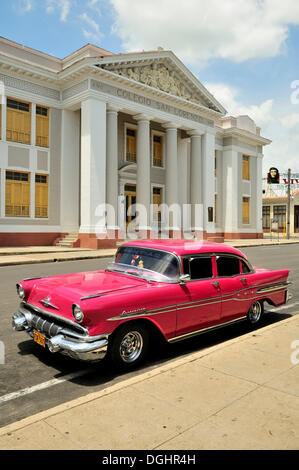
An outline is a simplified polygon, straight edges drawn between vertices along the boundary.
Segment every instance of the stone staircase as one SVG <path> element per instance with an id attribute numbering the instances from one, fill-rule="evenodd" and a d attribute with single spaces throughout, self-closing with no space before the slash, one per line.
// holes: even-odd
<path id="1" fill-rule="evenodd" d="M 78 239 L 78 233 L 72 232 L 74 233 L 69 233 L 67 234 L 55 244 L 56 246 L 61 247 L 67 247 L 72 248 L 72 244 Z"/>

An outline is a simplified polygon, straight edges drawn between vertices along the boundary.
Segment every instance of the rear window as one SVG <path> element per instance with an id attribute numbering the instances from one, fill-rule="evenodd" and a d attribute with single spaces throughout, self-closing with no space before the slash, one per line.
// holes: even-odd
<path id="1" fill-rule="evenodd" d="M 233 276 L 239 274 L 240 274 L 240 263 L 238 258 L 229 256 L 217 256 L 216 259 L 218 276 Z"/>

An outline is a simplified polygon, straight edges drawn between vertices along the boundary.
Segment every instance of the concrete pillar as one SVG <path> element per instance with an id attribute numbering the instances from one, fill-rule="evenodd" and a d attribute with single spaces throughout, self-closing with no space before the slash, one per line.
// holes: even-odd
<path id="1" fill-rule="evenodd" d="M 79 206 L 80 178 L 79 176 L 80 170 L 79 166 L 80 162 L 80 150 L 79 146 L 80 142 L 80 115 L 79 111 L 74 112 L 67 110 L 62 110 L 61 153 L 61 207 L 60 211 L 61 215 L 61 231 L 64 233 L 78 232 L 79 226 Z"/>
<path id="2" fill-rule="evenodd" d="M 166 166 L 165 183 L 166 189 L 165 200 L 168 211 L 168 224 L 169 236 L 171 237 L 175 236 L 175 232 L 180 232 L 181 227 L 180 224 L 180 208 L 178 198 L 178 153 L 177 130 L 177 126 L 171 122 L 163 126 L 166 128 Z"/>
<path id="3" fill-rule="evenodd" d="M 140 237 L 147 237 L 150 230 L 150 205 L 151 201 L 150 169 L 150 121 L 149 117 L 143 115 L 139 115 L 134 117 L 138 122 L 136 152 L 137 169 L 136 180 L 136 188 L 137 218 L 138 216 L 137 225 Z"/>
<path id="4" fill-rule="evenodd" d="M 79 238 L 81 247 L 97 248 L 115 246 L 115 240 L 111 240 L 105 239 L 106 223 L 106 120 L 106 103 L 98 100 L 90 98 L 82 102 L 81 107 L 81 222 Z"/>
<path id="5" fill-rule="evenodd" d="M 261 238 L 263 237 L 262 213 L 262 199 L 263 195 L 262 190 L 262 155 L 256 158 L 256 213 L 256 228 L 258 236 Z M 251 186 L 253 183 L 255 182 L 251 182 Z"/>
<path id="6" fill-rule="evenodd" d="M 202 187 L 202 140 L 201 133 L 195 131 L 191 133 L 190 161 L 190 192 L 191 214 L 191 228 L 197 237 L 201 237 L 203 230 L 203 210 Z"/>
<path id="7" fill-rule="evenodd" d="M 178 141 L 178 193 L 178 200 L 182 210 L 181 219 L 181 226 L 183 231 L 189 232 L 191 224 L 190 217 L 189 204 L 188 206 L 189 198 L 189 189 L 188 160 L 188 147 L 189 139 L 185 138 L 183 139 L 179 138 Z"/>
<path id="8" fill-rule="evenodd" d="M 232 233 L 238 233 L 238 209 L 240 202 L 238 191 L 239 182 L 238 179 L 238 152 L 233 150 L 224 150 L 223 153 L 222 185 L 223 202 L 222 206 L 223 214 L 223 229 L 226 237 L 230 237 Z"/>
<path id="9" fill-rule="evenodd" d="M 214 208 L 215 186 L 214 157 L 215 153 L 215 135 L 211 133 L 206 132 L 202 137 L 202 187 L 203 209 L 203 217 L 204 231 L 208 234 L 215 234 Z"/>
<path id="10" fill-rule="evenodd" d="M 1 114 L 1 133 L 0 137 L 2 141 L 5 141 L 6 139 L 6 124 L 7 106 L 7 102 L 6 97 L 4 94 L 4 87 L 3 85 L 3 90 L 1 90 L 2 87 L 0 82 L 0 94 Z"/>
<path id="11" fill-rule="evenodd" d="M 107 113 L 107 148 L 106 171 L 106 195 L 107 205 L 111 207 L 111 209 L 108 208 L 107 213 L 107 230 L 111 232 L 117 230 L 118 220 L 118 127 L 117 123 L 118 117 L 118 110 L 108 106 Z"/>

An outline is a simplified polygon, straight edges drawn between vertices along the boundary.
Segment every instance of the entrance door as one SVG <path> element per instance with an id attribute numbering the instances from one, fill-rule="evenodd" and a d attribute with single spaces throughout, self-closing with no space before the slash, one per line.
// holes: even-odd
<path id="1" fill-rule="evenodd" d="M 294 231 L 295 233 L 299 233 L 299 206 L 297 205 L 295 206 L 294 207 Z"/>
<path id="2" fill-rule="evenodd" d="M 136 185 L 134 184 L 126 184 L 124 189 L 125 199 L 125 203 L 126 225 L 126 231 L 128 231 L 128 225 L 133 222 L 136 216 L 135 203 L 136 205 Z"/>
<path id="3" fill-rule="evenodd" d="M 162 214 L 161 215 L 162 195 L 162 188 L 160 187 L 154 187 L 153 190 L 153 224 L 158 232 L 159 233 L 161 232 Z"/>

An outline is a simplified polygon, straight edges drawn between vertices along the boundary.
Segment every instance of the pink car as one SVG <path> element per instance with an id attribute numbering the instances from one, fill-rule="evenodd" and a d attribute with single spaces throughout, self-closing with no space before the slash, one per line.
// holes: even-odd
<path id="1" fill-rule="evenodd" d="M 53 352 L 62 352 L 79 359 L 93 361 L 102 359 L 108 354 L 115 364 L 124 368 L 129 368 L 140 363 L 150 348 L 154 348 L 157 335 L 170 343 L 188 338 L 212 329 L 243 320 L 255 325 L 259 322 L 264 311 L 264 302 L 277 306 L 286 303 L 289 270 L 270 270 L 252 267 L 243 253 L 235 248 L 217 243 L 170 240 L 145 240 L 126 243 L 119 247 L 114 260 L 105 270 L 22 280 L 17 286 L 18 294 L 22 301 L 18 311 L 13 317 L 13 326 L 16 331 L 24 330 L 39 344 Z"/>

